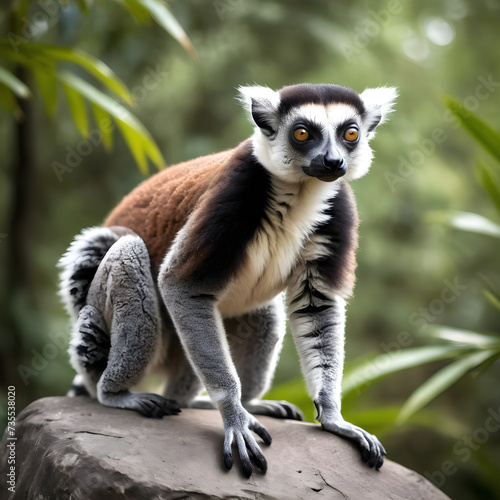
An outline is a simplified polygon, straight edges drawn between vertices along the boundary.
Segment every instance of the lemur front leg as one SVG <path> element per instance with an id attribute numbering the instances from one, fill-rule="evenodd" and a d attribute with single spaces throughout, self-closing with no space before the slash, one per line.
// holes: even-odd
<path id="1" fill-rule="evenodd" d="M 225 321 L 225 325 L 233 359 L 242 385 L 242 405 L 252 414 L 269 416 L 277 418 L 304 420 L 301 410 L 293 404 L 287 401 L 262 399 L 265 393 L 269 390 L 279 357 L 286 329 L 283 307 L 283 301 L 280 293 L 273 301 L 254 311 Z"/>
<path id="2" fill-rule="evenodd" d="M 251 431 L 260 436 L 266 444 L 271 444 L 271 437 L 267 431 L 241 404 L 241 386 L 236 369 L 231 358 L 221 316 L 216 306 L 216 293 L 208 286 L 202 286 L 192 280 L 178 279 L 175 274 L 175 265 L 173 270 L 167 266 L 162 266 L 159 277 L 160 291 L 173 321 L 185 351 L 212 400 L 216 403 L 223 419 L 225 431 L 223 454 L 225 465 L 229 469 L 233 466 L 232 444 L 236 444 L 244 473 L 248 478 L 252 473 L 252 464 L 249 452 L 260 469 L 266 472 L 267 462 Z"/>
<path id="3" fill-rule="evenodd" d="M 299 354 L 304 375 L 309 393 L 315 404 L 318 412 L 317 420 L 321 423 L 323 429 L 356 442 L 360 448 L 363 461 L 379 469 L 382 465 L 386 451 L 377 438 L 363 429 L 345 421 L 341 414 L 341 385 L 344 355 L 345 300 L 331 291 L 323 281 L 314 262 L 304 262 L 296 271 L 287 292 L 287 310 L 294 338 Z"/>

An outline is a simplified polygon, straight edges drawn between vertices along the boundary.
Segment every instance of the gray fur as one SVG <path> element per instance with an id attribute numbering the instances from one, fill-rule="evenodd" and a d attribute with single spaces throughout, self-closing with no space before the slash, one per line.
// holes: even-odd
<path id="1" fill-rule="evenodd" d="M 225 321 L 225 330 L 227 334 L 231 352 L 241 384 L 242 392 L 241 397 L 242 405 L 249 413 L 263 415 L 300 420 L 305 419 L 300 409 L 294 405 L 285 401 L 275 401 L 262 399 L 265 393 L 269 390 L 281 350 L 285 331 L 285 319 L 283 313 L 282 296 L 278 295 L 275 300 L 263 307 L 250 313 Z"/>
<path id="2" fill-rule="evenodd" d="M 378 439 L 364 430 L 344 420 L 341 414 L 341 386 L 344 358 L 345 302 L 336 290 L 332 289 L 323 279 L 317 268 L 318 258 L 325 254 L 323 243 L 311 239 L 304 253 L 306 257 L 295 270 L 287 290 L 287 311 L 294 339 L 299 355 L 309 394 L 315 403 L 318 412 L 317 419 L 324 429 L 355 441 L 360 446 L 363 458 L 372 467 L 380 468 L 383 463 L 383 458 L 386 453 L 384 448 Z"/>

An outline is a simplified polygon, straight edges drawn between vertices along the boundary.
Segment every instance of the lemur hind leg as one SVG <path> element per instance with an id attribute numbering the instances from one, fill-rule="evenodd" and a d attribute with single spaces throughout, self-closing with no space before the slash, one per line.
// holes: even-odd
<path id="1" fill-rule="evenodd" d="M 69 349 L 71 362 L 77 373 L 67 394 L 69 396 L 86 395 L 97 396 L 97 383 L 106 367 L 109 355 L 110 345 L 110 339 L 108 330 L 102 314 L 94 307 L 90 305 L 85 305 L 79 312 L 73 331 Z"/>
<path id="2" fill-rule="evenodd" d="M 149 255 L 144 242 L 139 236 L 127 235 L 119 239 L 109 250 L 101 263 L 91 284 L 87 298 L 87 306 L 92 306 L 102 314 L 110 335 L 108 362 L 97 383 L 97 397 L 100 403 L 106 406 L 135 410 L 148 417 L 160 418 L 165 415 L 178 413 L 180 409 L 177 403 L 154 393 L 132 393 L 128 390 L 141 380 L 152 361 L 159 342 L 159 324 L 161 320 L 156 290 L 151 272 Z"/>
<path id="3" fill-rule="evenodd" d="M 228 338 L 236 368 L 241 381 L 242 391 L 242 403 L 245 409 L 253 414 L 298 420 L 304 420 L 301 410 L 293 404 L 286 401 L 279 401 L 262 399 L 263 395 L 269 390 L 282 346 L 285 330 L 285 325 L 282 299 L 280 294 L 277 298 L 262 308 L 239 317 L 226 321 L 226 329 L 228 333 Z"/>

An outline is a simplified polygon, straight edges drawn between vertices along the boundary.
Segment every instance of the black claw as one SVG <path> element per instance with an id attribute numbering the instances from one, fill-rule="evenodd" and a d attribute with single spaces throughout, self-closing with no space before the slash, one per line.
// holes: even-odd
<path id="1" fill-rule="evenodd" d="M 378 454 L 374 453 L 371 453 L 368 463 L 369 467 L 374 467 L 378 461 Z"/>
<path id="2" fill-rule="evenodd" d="M 269 445 L 272 443 L 272 438 L 271 436 L 265 428 L 262 428 L 257 434 L 261 437 L 266 444 Z"/>
<path id="3" fill-rule="evenodd" d="M 252 468 L 251 464 L 249 460 L 243 460 L 241 461 L 242 465 L 242 470 L 245 477 L 249 478 L 252 474 L 253 471 Z"/>
<path id="4" fill-rule="evenodd" d="M 377 464 L 376 466 L 376 470 L 379 470 L 382 466 L 384 462 L 384 455 L 386 454 L 385 450 L 381 444 L 379 446 L 380 455 L 379 453 Z"/>
<path id="5" fill-rule="evenodd" d="M 299 413 L 296 413 L 294 419 L 298 421 L 304 421 L 304 417 Z"/>
<path id="6" fill-rule="evenodd" d="M 287 418 L 290 419 L 301 421 L 304 419 L 301 416 L 294 408 L 286 406 L 287 414 Z"/>
<path id="7" fill-rule="evenodd" d="M 234 461 L 232 456 L 231 453 L 224 452 L 224 462 L 227 469 L 229 470 L 232 468 Z"/>
<path id="8" fill-rule="evenodd" d="M 137 405 L 136 410 L 146 417 L 159 419 L 166 415 L 177 414 L 181 411 L 176 401 L 166 399 L 161 396 L 154 394 L 148 394 L 144 395 L 138 394 L 134 398 Z"/>
<path id="9" fill-rule="evenodd" d="M 265 473 L 267 470 L 268 464 L 267 466 L 267 461 L 264 457 L 258 458 L 260 457 L 255 457 L 255 459 L 257 463 L 257 465 L 262 472 Z"/>

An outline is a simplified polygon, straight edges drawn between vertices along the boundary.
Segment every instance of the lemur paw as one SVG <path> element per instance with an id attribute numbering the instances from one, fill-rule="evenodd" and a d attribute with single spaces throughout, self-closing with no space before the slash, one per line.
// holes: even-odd
<path id="1" fill-rule="evenodd" d="M 235 411 L 225 411 L 224 416 L 225 438 L 224 442 L 223 455 L 225 465 L 227 469 L 231 469 L 234 462 L 232 452 L 232 446 L 235 442 L 239 455 L 243 473 L 247 478 L 251 476 L 253 469 L 252 460 L 261 471 L 265 473 L 267 469 L 267 462 L 258 444 L 250 431 L 255 432 L 267 445 L 271 444 L 272 439 L 267 431 L 255 418 L 242 408 Z"/>
<path id="2" fill-rule="evenodd" d="M 249 412 L 253 414 L 269 416 L 276 418 L 290 419 L 304 421 L 304 417 L 302 412 L 298 407 L 293 404 L 283 400 L 278 401 L 274 400 L 253 400 L 243 404 L 244 408 Z"/>
<path id="3" fill-rule="evenodd" d="M 100 393 L 98 396 L 99 401 L 106 406 L 134 410 L 149 418 L 161 418 L 167 415 L 177 414 L 181 411 L 179 406 L 176 401 L 167 399 L 157 394 L 151 393 L 131 393 L 124 391 L 120 393 Z"/>
<path id="4" fill-rule="evenodd" d="M 167 399 L 154 393 L 137 393 L 132 395 L 134 401 L 137 406 L 136 410 L 145 416 L 151 418 L 161 418 L 167 415 L 178 414 L 181 410 L 176 401 Z"/>
<path id="5" fill-rule="evenodd" d="M 375 467 L 378 471 L 383 464 L 386 451 L 376 436 L 369 433 L 363 429 L 341 419 L 337 419 L 336 421 L 330 421 L 322 422 L 323 429 L 353 441 L 357 443 L 361 450 L 362 460 L 370 467 Z"/>

